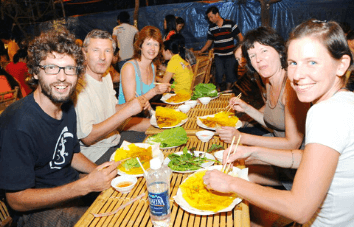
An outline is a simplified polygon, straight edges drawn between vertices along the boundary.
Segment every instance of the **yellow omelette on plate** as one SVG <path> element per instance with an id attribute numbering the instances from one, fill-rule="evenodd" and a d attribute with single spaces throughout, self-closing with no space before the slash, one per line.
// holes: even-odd
<path id="1" fill-rule="evenodd" d="M 229 112 L 222 111 L 217 113 L 212 117 L 200 118 L 199 118 L 202 123 L 208 127 L 213 128 L 215 128 L 217 125 L 222 126 L 226 126 L 235 127 L 237 123 L 239 120 L 237 116 L 232 116 L 233 114 Z"/>
<path id="2" fill-rule="evenodd" d="M 200 171 L 195 173 L 185 180 L 180 186 L 181 192 L 182 190 L 182 195 L 184 199 L 190 206 L 202 211 L 209 211 L 216 212 L 224 209 L 230 206 L 233 202 L 237 195 L 233 193 L 226 193 L 228 194 L 218 192 L 211 190 L 207 190 L 203 182 L 203 177 L 205 174 L 206 170 Z"/>
<path id="3" fill-rule="evenodd" d="M 187 116 L 186 114 L 179 111 L 177 111 L 174 109 L 157 106 L 156 109 L 156 119 L 158 127 L 162 128 L 163 127 L 170 127 L 178 125 L 183 120 L 187 118 Z"/>
<path id="4" fill-rule="evenodd" d="M 117 149 L 115 153 L 114 160 L 116 161 L 125 160 L 119 165 L 118 169 L 123 172 L 129 174 L 134 175 L 139 174 L 143 174 L 143 171 L 138 162 L 136 158 L 138 157 L 144 168 L 145 169 L 151 168 L 150 167 L 150 161 L 153 157 L 152 152 L 152 147 L 150 146 L 146 148 L 143 148 L 138 146 L 133 143 L 132 143 L 128 145 L 128 149 L 122 147 Z"/>

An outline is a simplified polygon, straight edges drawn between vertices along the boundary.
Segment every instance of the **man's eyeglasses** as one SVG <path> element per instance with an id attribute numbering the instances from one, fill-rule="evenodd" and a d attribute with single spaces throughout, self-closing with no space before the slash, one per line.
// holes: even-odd
<path id="1" fill-rule="evenodd" d="M 61 69 L 63 69 L 65 74 L 68 75 L 77 75 L 77 67 L 73 66 L 70 66 L 60 67 L 56 65 L 38 65 L 40 68 L 44 70 L 46 74 L 57 74 L 59 73 Z"/>

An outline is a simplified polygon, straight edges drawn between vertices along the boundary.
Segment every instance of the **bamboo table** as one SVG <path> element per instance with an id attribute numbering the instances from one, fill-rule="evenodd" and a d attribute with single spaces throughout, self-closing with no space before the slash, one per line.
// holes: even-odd
<path id="1" fill-rule="evenodd" d="M 188 120 L 185 124 L 181 126 L 185 129 L 188 136 L 191 135 L 195 136 L 195 133 L 201 130 L 204 130 L 197 125 L 196 120 L 198 116 L 201 116 L 214 114 L 224 110 L 229 104 L 229 99 L 235 95 L 232 93 L 227 93 L 229 94 L 224 94 L 219 97 L 215 99 L 210 101 L 210 103 L 206 105 L 200 104 L 200 103 L 193 108 L 189 111 L 188 111 L 187 115 L 189 119 Z M 145 134 L 148 135 L 153 135 L 159 133 L 163 131 L 163 129 L 157 128 L 153 126 L 151 126 L 146 130 Z M 167 105 L 166 107 L 177 109 L 179 105 Z"/>
<path id="2" fill-rule="evenodd" d="M 128 226 L 146 226 L 151 227 L 152 223 L 150 217 L 149 203 L 147 198 L 147 192 L 146 183 L 144 178 L 141 176 L 132 191 L 127 194 L 122 194 L 114 190 L 112 187 L 102 192 L 77 223 L 75 227 L 88 226 L 92 227 L 115 226 L 119 226 L 123 227 Z M 179 207 L 173 200 L 173 196 L 175 196 L 179 186 L 190 174 L 173 173 L 171 178 L 170 187 L 171 221 L 171 226 L 196 227 L 239 227 L 250 226 L 250 222 L 248 202 L 243 201 L 235 207 L 232 211 L 205 216 L 192 214 Z M 205 151 L 213 144 L 218 144 L 222 145 L 226 148 L 228 145 L 220 141 L 219 138 L 214 136 L 208 143 L 203 143 L 194 136 L 191 136 L 186 145 L 188 148 L 195 147 L 200 151 Z M 91 213 L 100 213 L 111 212 L 132 199 L 143 193 L 146 193 L 144 197 L 126 207 L 115 214 L 107 217 L 95 218 Z M 164 155 L 182 150 L 184 145 L 176 148 L 167 150 L 163 150 Z"/>

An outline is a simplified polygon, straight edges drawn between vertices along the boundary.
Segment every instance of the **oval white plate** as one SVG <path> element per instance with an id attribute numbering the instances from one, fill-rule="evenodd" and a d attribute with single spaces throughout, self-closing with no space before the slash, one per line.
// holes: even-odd
<path id="1" fill-rule="evenodd" d="M 152 115 L 150 119 L 150 124 L 155 127 L 158 128 L 161 128 L 159 127 L 158 127 L 156 117 L 156 115 Z M 167 129 L 177 127 L 182 125 L 186 123 L 188 119 L 188 116 L 187 118 L 183 120 L 178 124 L 174 126 L 166 127 L 162 127 L 162 129 Z"/>
<path id="2" fill-rule="evenodd" d="M 163 95 L 160 100 L 165 103 L 173 105 L 176 105 L 181 104 L 185 102 L 190 100 L 190 99 L 177 103 L 171 102 L 167 102 L 167 100 L 171 97 L 176 95 L 177 94 L 167 93 Z"/>
<path id="3" fill-rule="evenodd" d="M 200 119 L 200 118 L 204 119 L 208 117 L 214 117 L 215 113 L 214 115 L 206 115 L 201 117 L 197 117 L 197 125 L 202 128 L 212 130 L 216 130 L 216 128 L 209 127 L 207 126 L 203 123 L 202 122 Z M 240 119 L 236 124 L 235 128 L 237 129 L 241 127 L 242 127 L 242 122 Z"/>
<path id="4" fill-rule="evenodd" d="M 182 195 L 183 195 L 182 191 L 179 187 L 177 193 L 173 198 L 174 198 L 176 203 L 184 210 L 190 213 L 200 215 L 210 215 L 218 213 L 231 211 L 234 207 L 242 201 L 242 199 L 238 197 L 234 199 L 234 201 L 226 208 L 222 210 L 216 212 L 199 210 L 189 205 L 185 200 Z M 248 168 L 242 170 L 236 167 L 233 167 L 233 171 L 228 174 L 238 174 L 238 177 L 249 181 L 248 176 Z M 206 168 L 209 170 L 216 169 L 221 170 L 222 166 L 223 165 L 216 165 L 218 166 L 213 166 Z M 190 177 L 194 175 L 196 173 L 193 173 L 187 178 L 181 183 L 183 183 Z M 201 171 L 205 169 L 201 169 L 196 172 Z"/>
<path id="5" fill-rule="evenodd" d="M 209 159 L 215 160 L 215 157 L 212 155 L 211 154 L 200 151 L 194 151 L 194 156 L 198 156 L 200 154 L 205 154 L 205 157 Z M 206 168 L 211 166 L 215 163 L 211 161 L 210 162 L 206 162 L 200 165 L 204 168 Z M 172 170 L 173 169 L 170 169 L 174 172 L 181 173 L 192 173 L 199 170 L 180 171 Z M 167 156 L 162 164 L 169 165 L 167 164 L 171 161 L 170 160 Z M 176 152 L 173 154 L 182 155 L 183 153 L 181 150 L 180 152 Z"/>
<path id="6" fill-rule="evenodd" d="M 161 150 L 158 149 L 157 152 L 153 153 L 153 158 L 158 157 L 162 163 L 164 159 L 164 156 Z M 139 177 L 143 176 L 143 174 L 129 174 L 122 171 L 118 169 L 118 171 L 117 169 L 119 175 L 128 175 L 132 176 Z M 135 143 L 136 146 L 140 147 L 147 148 L 147 146 L 152 146 L 152 145 L 145 143 Z M 116 153 L 116 151 L 114 152 L 113 153 L 110 158 L 110 161 L 114 160 L 114 157 Z M 124 140 L 123 144 L 125 142 Z"/>

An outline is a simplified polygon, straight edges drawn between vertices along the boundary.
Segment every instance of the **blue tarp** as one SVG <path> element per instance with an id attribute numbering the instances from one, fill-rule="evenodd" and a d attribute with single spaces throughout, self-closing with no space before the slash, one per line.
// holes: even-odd
<path id="1" fill-rule="evenodd" d="M 256 0 L 247 0 L 243 5 L 235 1 L 221 1 L 214 3 L 196 2 L 143 7 L 139 9 L 139 13 L 138 28 L 140 29 L 147 25 L 157 26 L 163 32 L 163 22 L 165 15 L 170 14 L 184 18 L 186 25 L 182 33 L 186 39 L 186 45 L 188 48 L 193 47 L 196 49 L 200 49 L 206 41 L 207 30 L 209 25 L 204 14 L 209 6 L 215 6 L 219 8 L 220 14 L 223 18 L 230 19 L 236 22 L 243 34 L 261 25 L 261 10 L 260 3 Z M 284 0 L 270 5 L 270 23 L 286 40 L 290 31 L 298 24 L 307 19 L 314 18 L 321 20 L 334 20 L 340 22 L 348 22 L 354 30 L 354 0 Z M 66 18 L 66 20 L 58 21 L 46 22 L 39 25 L 35 28 L 35 34 L 44 29 L 50 24 L 66 24 L 70 30 L 74 32 L 78 38 L 84 39 L 87 33 L 93 29 L 100 29 L 112 32 L 113 28 L 117 25 L 116 18 L 121 10 Z M 131 23 L 132 25 L 134 9 L 127 9 L 131 16 Z"/>

